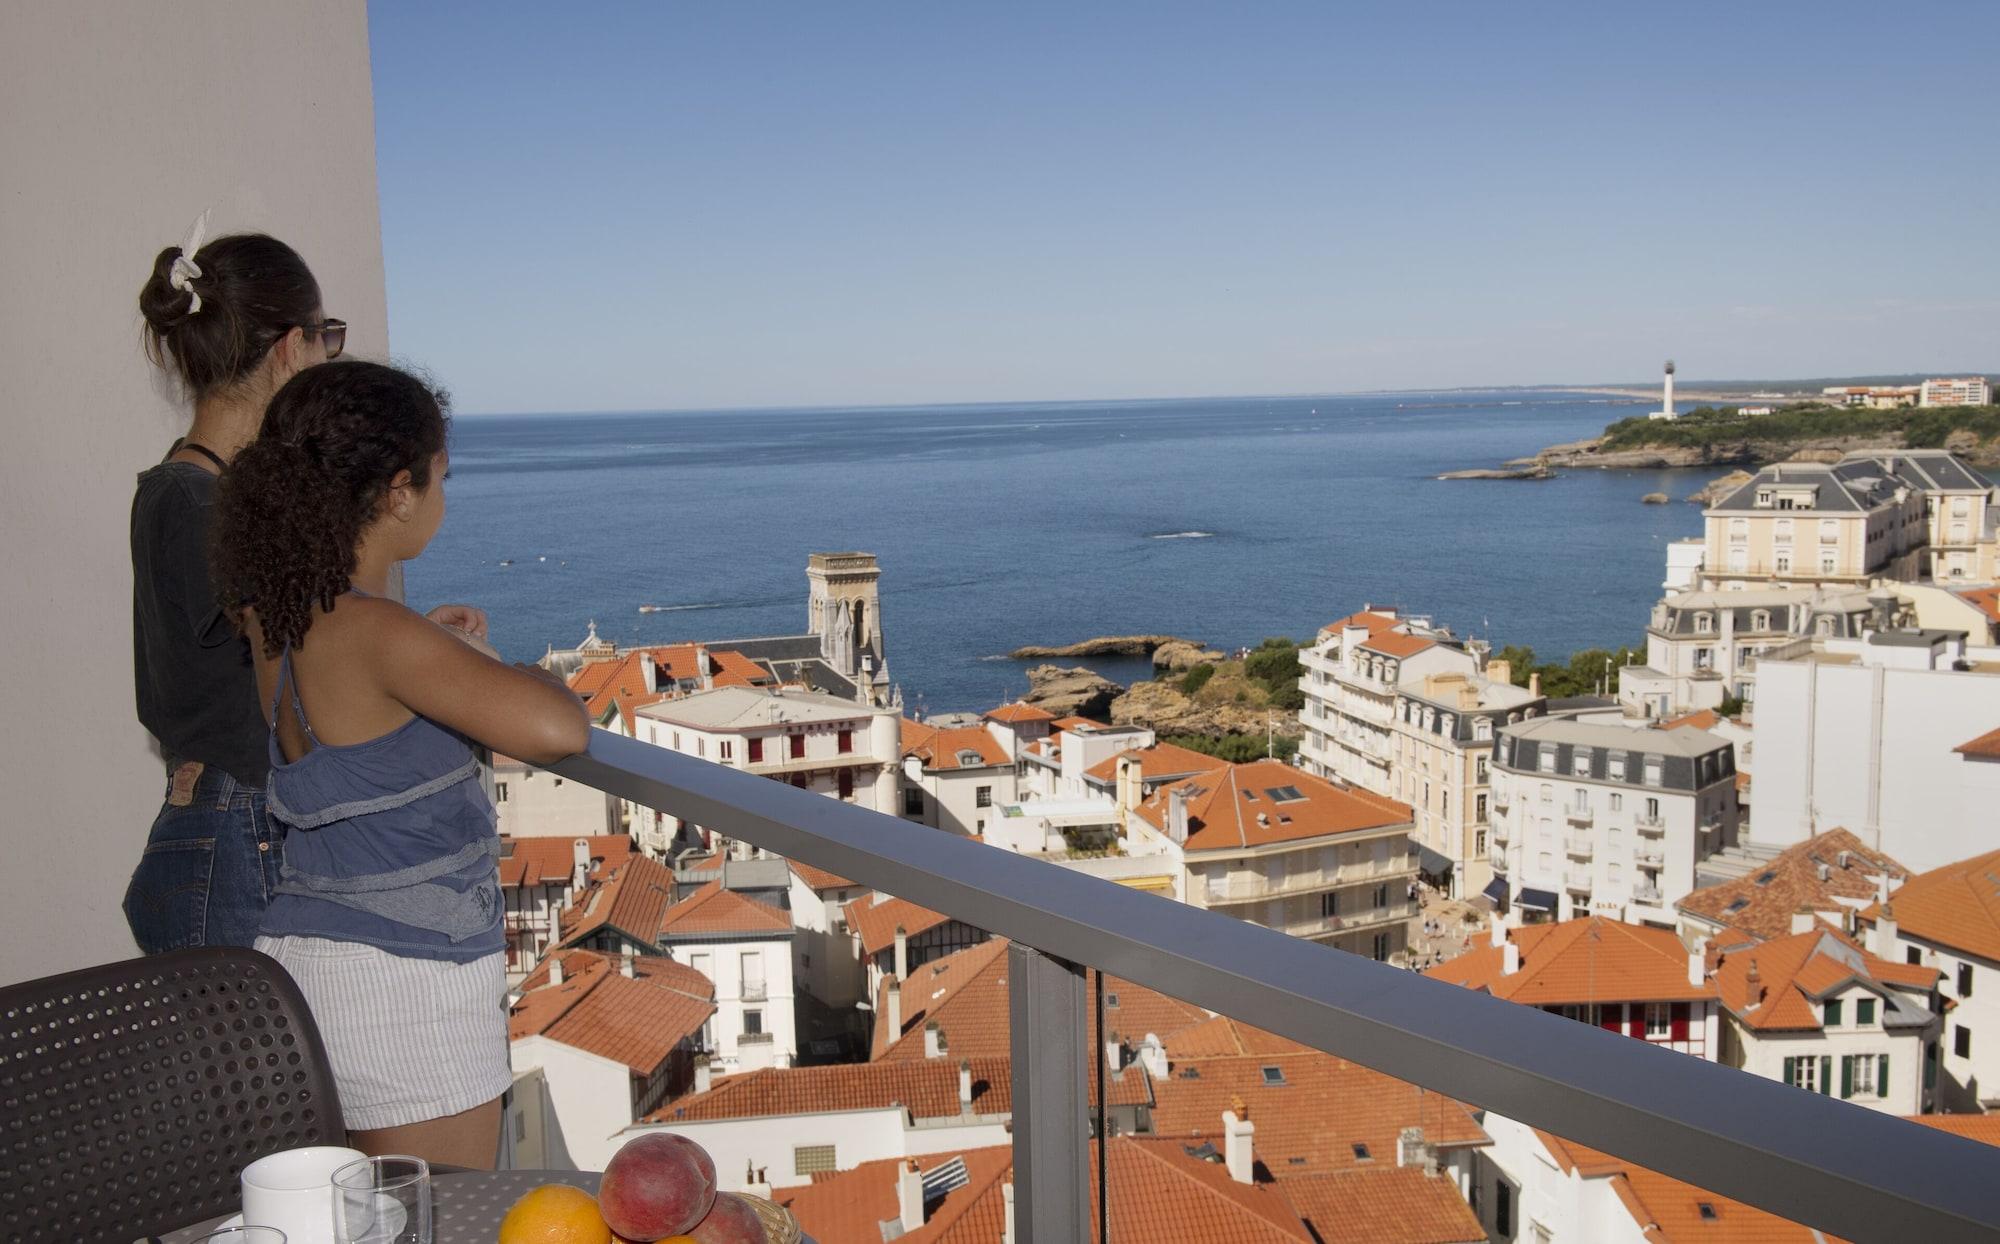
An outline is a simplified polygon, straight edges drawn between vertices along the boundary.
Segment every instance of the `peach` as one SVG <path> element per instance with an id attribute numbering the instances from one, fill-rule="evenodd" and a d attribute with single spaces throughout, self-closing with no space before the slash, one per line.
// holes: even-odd
<path id="1" fill-rule="evenodd" d="M 750 1204 L 735 1194 L 723 1193 L 718 1195 L 708 1215 L 688 1235 L 695 1244 L 766 1244 L 767 1236 L 761 1220 Z"/>
<path id="2" fill-rule="evenodd" d="M 623 1145 L 607 1164 L 600 1183 L 598 1202 L 604 1219 L 615 1233 L 628 1240 L 654 1241 L 687 1233 L 708 1214 L 716 1199 L 717 1185 L 714 1163 L 699 1143 L 671 1133 L 648 1133 Z"/>

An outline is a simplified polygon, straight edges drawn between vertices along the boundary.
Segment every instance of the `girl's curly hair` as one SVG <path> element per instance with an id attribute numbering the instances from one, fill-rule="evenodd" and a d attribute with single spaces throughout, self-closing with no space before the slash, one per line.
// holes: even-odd
<path id="1" fill-rule="evenodd" d="M 417 489 L 430 484 L 433 458 L 446 447 L 448 398 L 415 376 L 387 365 L 357 360 L 332 362 L 304 369 L 284 385 L 270 402 L 259 438 L 240 452 L 219 481 L 211 553 L 220 602 L 240 626 L 246 608 L 255 608 L 268 657 L 302 645 L 317 611 L 328 611 L 349 587 L 362 534 L 374 519 L 395 475 L 406 470 Z"/>

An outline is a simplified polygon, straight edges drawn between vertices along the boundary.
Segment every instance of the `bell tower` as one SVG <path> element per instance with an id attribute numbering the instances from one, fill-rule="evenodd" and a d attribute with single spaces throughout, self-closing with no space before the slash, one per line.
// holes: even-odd
<path id="1" fill-rule="evenodd" d="M 810 554 L 807 573 L 809 582 L 809 632 L 819 640 L 821 658 L 865 689 L 877 683 L 888 684 L 879 603 L 879 567 L 874 554 L 855 552 Z"/>

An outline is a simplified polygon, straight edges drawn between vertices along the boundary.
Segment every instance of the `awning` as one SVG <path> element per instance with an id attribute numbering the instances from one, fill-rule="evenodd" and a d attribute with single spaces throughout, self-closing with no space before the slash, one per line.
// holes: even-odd
<path id="1" fill-rule="evenodd" d="M 1507 881 L 1503 878 L 1496 877 L 1491 880 L 1482 892 L 1483 896 L 1497 905 L 1504 904 L 1508 897 L 1509 889 Z"/>
<path id="2" fill-rule="evenodd" d="M 1516 901 L 1522 907 L 1554 912 L 1558 906 L 1558 897 L 1554 892 L 1523 887 Z"/>

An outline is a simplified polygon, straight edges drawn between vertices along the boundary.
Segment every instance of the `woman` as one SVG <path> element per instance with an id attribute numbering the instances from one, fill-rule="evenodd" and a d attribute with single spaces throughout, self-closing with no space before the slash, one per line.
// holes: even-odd
<path id="1" fill-rule="evenodd" d="M 341 354 L 347 325 L 324 315 L 318 283 L 294 249 L 267 235 L 234 235 L 201 245 L 205 215 L 185 246 L 163 249 L 139 297 L 150 358 L 175 377 L 195 409 L 191 428 L 160 464 L 140 475 L 131 514 L 137 716 L 158 741 L 167 766 L 166 795 L 123 903 L 135 941 L 146 954 L 201 944 L 250 945 L 278 879 L 281 846 L 264 813 L 267 727 L 258 708 L 248 647 L 222 614 L 211 586 L 207 550 L 217 477 L 258 433 L 267 400 L 291 375 Z M 484 616 L 462 606 L 444 606 L 432 616 L 483 636 Z"/>
<path id="2" fill-rule="evenodd" d="M 372 363 L 340 361 L 302 371 L 273 396 L 260 438 L 243 449 L 221 483 L 216 512 L 216 571 L 221 600 L 250 637 L 262 705 L 269 710 L 269 811 L 286 828 L 284 872 L 255 945 L 281 962 L 301 986 L 325 1040 L 353 1145 L 368 1153 L 407 1153 L 466 1167 L 490 1167 L 497 1148 L 500 1094 L 509 1086 L 499 841 L 470 740 L 541 766 L 584 749 L 590 732 L 583 705 L 558 678 L 532 666 L 509 667 L 387 596 L 393 571 L 428 545 L 444 516 L 446 418 L 435 394 L 407 373 Z"/>

